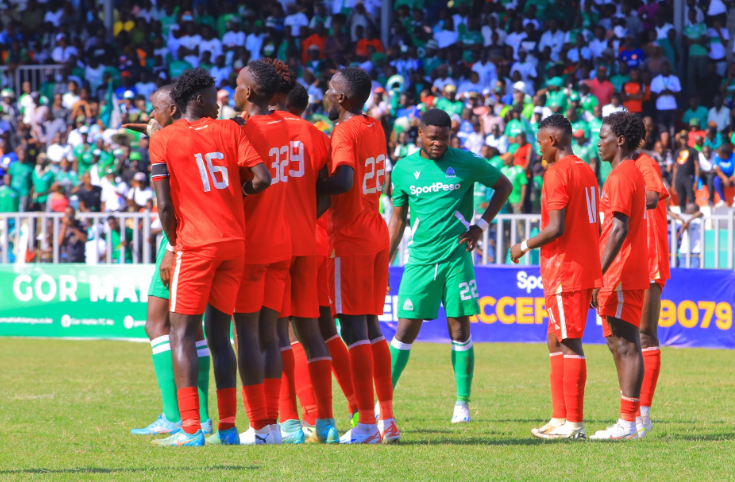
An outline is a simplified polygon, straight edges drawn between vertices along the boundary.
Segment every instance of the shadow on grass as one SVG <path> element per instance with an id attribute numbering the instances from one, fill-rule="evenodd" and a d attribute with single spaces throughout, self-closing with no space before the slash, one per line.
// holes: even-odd
<path id="1" fill-rule="evenodd" d="M 78 473 L 83 474 L 87 473 L 92 474 L 122 473 L 127 472 L 169 471 L 229 471 L 256 470 L 261 467 L 255 466 L 218 466 L 208 467 L 204 466 L 192 467 L 170 466 L 169 467 L 127 468 L 82 467 L 78 468 L 60 469 L 52 469 L 38 468 L 24 469 L 4 470 L 0 471 L 0 474 L 74 474 Z"/>

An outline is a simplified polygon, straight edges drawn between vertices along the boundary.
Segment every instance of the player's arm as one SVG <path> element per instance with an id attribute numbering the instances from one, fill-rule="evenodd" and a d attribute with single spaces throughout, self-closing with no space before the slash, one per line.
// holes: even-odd
<path id="1" fill-rule="evenodd" d="M 389 260 L 392 262 L 396 254 L 396 252 L 400 243 L 403 238 L 407 223 L 408 205 L 401 205 L 399 206 L 394 206 L 391 218 L 388 226 L 390 243 L 389 241 Z"/>
<path id="2" fill-rule="evenodd" d="M 348 192 L 353 187 L 354 173 L 354 169 L 347 165 L 339 165 L 334 171 L 331 176 L 323 180 L 319 180 L 317 183 L 317 192 L 321 194 L 332 195 L 336 195 Z"/>
<path id="3" fill-rule="evenodd" d="M 651 210 L 656 208 L 658 204 L 659 198 L 659 193 L 654 191 L 646 191 L 646 206 L 647 210 Z"/>
<path id="4" fill-rule="evenodd" d="M 242 191 L 244 195 L 250 195 L 259 193 L 269 187 L 272 181 L 270 173 L 265 164 L 261 163 L 249 168 L 249 170 L 253 175 L 253 179 L 247 182 L 242 185 Z"/>
<path id="5" fill-rule="evenodd" d="M 515 263 L 529 251 L 551 243 L 564 235 L 565 229 L 565 221 L 566 207 L 558 210 L 550 210 L 548 213 L 549 217 L 549 221 L 547 225 L 538 235 L 531 238 L 525 242 L 526 246 L 524 248 L 523 243 L 516 243 L 511 249 L 511 260 Z"/>
<path id="6" fill-rule="evenodd" d="M 151 139 L 151 143 L 149 149 L 152 163 L 151 167 L 152 183 L 156 196 L 158 207 L 158 214 L 162 227 L 169 241 L 169 245 L 160 266 L 160 275 L 163 283 L 168 289 L 174 257 L 174 247 L 176 244 L 177 223 L 170 188 L 170 181 L 168 167 L 165 161 L 165 141 L 161 140 L 160 135 Z"/>
<path id="7" fill-rule="evenodd" d="M 331 196 L 317 192 L 317 213 L 316 215 L 318 220 L 328 209 L 331 205 Z M 320 180 L 324 180 L 328 178 L 328 170 L 326 165 L 320 169 L 317 175 L 317 183 Z"/>
<path id="8" fill-rule="evenodd" d="M 602 271 L 604 275 L 618 254 L 628 234 L 629 222 L 629 217 L 622 213 L 615 211 L 613 215 L 611 231 L 601 257 Z M 598 288 L 593 290 L 592 299 L 592 306 L 598 307 L 597 297 L 600 290 Z"/>
<path id="9" fill-rule="evenodd" d="M 459 244 L 467 243 L 466 251 L 471 251 L 475 248 L 483 233 L 499 212 L 506 203 L 513 189 L 512 185 L 508 179 L 500 173 L 494 184 L 490 186 L 494 191 L 487 207 L 481 218 L 464 233 L 460 237 Z M 487 164 L 488 168 L 496 170 Z"/>

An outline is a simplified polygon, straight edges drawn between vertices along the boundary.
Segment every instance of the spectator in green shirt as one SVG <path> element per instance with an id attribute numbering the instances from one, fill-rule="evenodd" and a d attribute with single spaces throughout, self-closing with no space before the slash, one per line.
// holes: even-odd
<path id="1" fill-rule="evenodd" d="M 610 81 L 613 86 L 615 92 L 619 93 L 622 92 L 622 89 L 625 84 L 630 81 L 629 68 L 629 64 L 625 61 L 622 60 L 618 62 L 618 72 L 614 75 L 609 78 Z"/>
<path id="2" fill-rule="evenodd" d="M 689 25 L 685 26 L 684 30 L 683 45 L 688 48 L 687 73 L 687 88 L 690 93 L 696 93 L 703 84 L 705 74 L 707 67 L 709 50 L 708 49 L 709 38 L 707 35 L 707 26 L 703 23 L 697 23 L 697 13 L 695 8 L 690 8 L 688 12 Z"/>
<path id="3" fill-rule="evenodd" d="M 574 154 L 588 164 L 593 171 L 596 172 L 597 166 L 597 146 L 589 142 L 583 129 L 578 129 L 577 131 L 573 130 L 573 135 L 575 143 L 573 149 Z"/>
<path id="4" fill-rule="evenodd" d="M 464 108 L 464 103 L 456 99 L 456 86 L 447 83 L 443 90 L 443 96 L 437 99 L 435 107 L 448 113 L 450 117 L 454 114 L 461 116 Z"/>
<path id="5" fill-rule="evenodd" d="M 20 203 L 21 197 L 15 189 L 11 187 L 11 175 L 6 173 L 3 177 L 2 181 L 2 185 L 0 185 L 0 213 L 17 212 L 20 210 Z"/>
<path id="6" fill-rule="evenodd" d="M 688 125 L 692 119 L 700 119 L 700 128 L 705 129 L 707 125 L 707 119 L 709 111 L 706 107 L 700 105 L 700 96 L 695 94 L 689 97 L 689 108 L 684 113 L 682 119 L 682 123 Z"/>
<path id="7" fill-rule="evenodd" d="M 578 116 L 576 109 L 571 108 L 566 111 L 566 116 L 572 125 L 572 132 L 575 132 L 579 130 L 583 131 L 585 135 L 585 138 L 589 138 L 590 134 L 589 131 L 589 127 L 588 123 Z"/>
<path id="8" fill-rule="evenodd" d="M 125 246 L 125 263 L 132 263 L 133 257 L 133 247 L 132 243 L 133 239 L 133 230 L 125 225 L 124 230 L 124 239 L 121 240 L 120 225 L 118 219 L 113 216 L 108 216 L 108 224 L 110 228 L 110 238 L 108 241 L 112 250 L 111 258 L 113 263 L 121 263 L 120 256 L 121 248 Z"/>
<path id="9" fill-rule="evenodd" d="M 513 186 L 512 192 L 508 199 L 508 203 L 510 206 L 510 212 L 517 214 L 522 214 L 522 209 L 523 199 L 525 199 L 526 188 L 528 180 L 527 181 L 526 171 L 520 166 L 513 165 L 514 159 L 512 155 L 506 154 L 503 158 L 504 164 L 500 172 L 507 177 Z"/>
<path id="10" fill-rule="evenodd" d="M 33 168 L 27 160 L 26 151 L 20 147 L 15 150 L 18 160 L 10 165 L 7 172 L 11 175 L 11 185 L 21 197 L 21 211 L 24 211 L 27 205 L 27 199 L 30 193 L 32 182 L 32 178 Z"/>
<path id="11" fill-rule="evenodd" d="M 55 190 L 55 177 L 48 164 L 45 154 L 38 154 L 36 164 L 32 174 L 33 196 L 33 206 L 32 210 L 37 211 L 47 211 L 48 194 Z"/>

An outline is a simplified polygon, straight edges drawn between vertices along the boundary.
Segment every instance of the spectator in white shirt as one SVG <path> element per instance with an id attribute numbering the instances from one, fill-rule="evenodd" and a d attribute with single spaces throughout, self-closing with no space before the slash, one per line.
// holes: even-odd
<path id="1" fill-rule="evenodd" d="M 502 133 L 500 124 L 494 124 L 492 128 L 492 132 L 485 139 L 485 144 L 494 148 L 497 149 L 500 154 L 505 154 L 508 149 L 508 140 L 506 136 Z"/>
<path id="2" fill-rule="evenodd" d="M 44 23 L 50 23 L 56 28 L 60 27 L 60 22 L 62 17 L 64 13 L 63 9 L 60 7 L 55 11 L 47 10 L 44 17 Z"/>
<path id="3" fill-rule="evenodd" d="M 250 54 L 250 60 L 255 61 L 261 58 L 261 52 L 263 41 L 266 35 L 263 31 L 263 24 L 261 20 L 257 20 L 255 23 L 254 31 L 247 36 L 245 47 Z"/>
<path id="4" fill-rule="evenodd" d="M 470 71 L 469 78 L 461 83 L 458 89 L 458 95 L 462 96 L 462 95 L 471 93 L 472 92 L 479 94 L 484 90 L 484 86 L 479 82 L 479 74 L 475 71 Z"/>
<path id="5" fill-rule="evenodd" d="M 557 61 L 559 58 L 559 54 L 563 48 L 565 37 L 565 33 L 558 28 L 558 23 L 555 19 L 551 19 L 548 24 L 549 28 L 541 37 L 539 44 L 539 51 L 542 53 L 547 46 L 551 48 L 551 59 Z"/>
<path id="6" fill-rule="evenodd" d="M 498 37 L 498 43 L 502 45 L 505 44 L 505 41 L 507 34 L 504 30 L 497 27 L 497 18 L 491 15 L 486 18 L 487 23 L 482 27 L 481 32 L 483 39 L 483 46 L 487 47 L 492 45 L 492 36 L 493 32 L 497 33 Z"/>
<path id="7" fill-rule="evenodd" d="M 614 93 L 611 98 L 611 103 L 606 105 L 602 107 L 602 116 L 606 117 L 614 113 L 619 112 L 624 110 L 619 93 Z"/>
<path id="8" fill-rule="evenodd" d="M 481 49 L 480 56 L 481 60 L 472 64 L 472 70 L 478 73 L 480 83 L 483 87 L 483 89 L 492 87 L 496 81 L 497 75 L 496 68 L 493 62 L 489 61 L 489 49 Z"/>
<path id="9" fill-rule="evenodd" d="M 438 72 L 438 76 L 433 83 L 432 87 L 432 91 L 436 93 L 442 92 L 447 85 L 451 85 L 456 87 L 456 83 L 454 79 L 448 76 L 448 67 L 445 65 L 441 65 L 434 70 Z"/>
<path id="10" fill-rule="evenodd" d="M 222 89 L 217 92 L 217 101 L 220 108 L 218 118 L 227 120 L 235 117 L 235 111 L 229 104 L 230 99 L 229 94 L 227 90 Z"/>
<path id="11" fill-rule="evenodd" d="M 227 23 L 227 30 L 222 39 L 222 46 L 224 51 L 227 52 L 231 50 L 234 50 L 238 47 L 245 47 L 246 35 L 242 30 L 241 23 L 235 19 Z"/>
<path id="12" fill-rule="evenodd" d="M 128 199 L 128 206 L 133 208 L 137 211 L 145 207 L 147 202 L 154 197 L 153 191 L 148 184 L 148 178 L 146 174 L 142 172 L 139 172 L 134 175 L 132 183 L 133 187 L 129 192 L 127 197 Z"/>
<path id="13" fill-rule="evenodd" d="M 507 35 L 505 40 L 505 44 L 512 47 L 514 51 L 514 59 L 518 61 L 518 51 L 520 47 L 521 43 L 528 36 L 524 30 L 523 24 L 521 19 L 516 19 L 513 25 L 514 29 L 511 33 Z"/>
<path id="14" fill-rule="evenodd" d="M 482 148 L 485 144 L 485 139 L 481 131 L 481 123 L 477 120 L 473 120 L 472 123 L 473 132 L 468 135 L 465 141 L 464 147 L 470 151 L 478 156 L 482 155 L 481 154 Z"/>
<path id="15" fill-rule="evenodd" d="M 291 26 L 291 35 L 298 38 L 300 35 L 300 29 L 308 26 L 309 20 L 303 11 L 300 11 L 296 4 L 289 4 L 287 8 L 288 14 L 284 20 L 284 26 Z"/>
<path id="16" fill-rule="evenodd" d="M 591 55 L 594 60 L 598 59 L 602 57 L 603 53 L 608 47 L 608 41 L 605 37 L 606 32 L 604 28 L 598 25 L 595 29 L 595 38 L 589 42 L 589 47 Z"/>
<path id="17" fill-rule="evenodd" d="M 215 59 L 223 53 L 222 47 L 222 43 L 214 34 L 213 30 L 208 26 L 204 26 L 203 31 L 203 38 L 199 45 L 199 53 L 201 59 L 201 54 L 206 51 L 210 52 L 211 59 Z"/>
<path id="18" fill-rule="evenodd" d="M 227 80 L 232 73 L 232 68 L 226 65 L 224 55 L 219 55 L 215 60 L 215 66 L 210 69 L 210 73 L 215 81 L 215 86 L 219 87 L 222 83 L 222 82 Z"/>
<path id="19" fill-rule="evenodd" d="M 186 28 L 186 34 L 179 38 L 179 50 L 184 47 L 185 51 L 185 56 L 195 56 L 199 57 L 199 46 L 202 41 L 202 36 L 196 33 L 196 25 L 192 23 L 189 23 Z"/>
<path id="20" fill-rule="evenodd" d="M 53 49 L 52 54 L 52 59 L 57 63 L 61 64 L 65 63 L 73 56 L 78 56 L 78 50 L 73 46 L 68 45 L 67 39 L 65 34 L 58 34 L 56 38 L 58 45 Z"/>
<path id="21" fill-rule="evenodd" d="M 157 85 L 149 78 L 148 74 L 144 69 L 140 73 L 139 81 L 135 84 L 135 88 L 137 92 L 137 94 L 142 95 L 147 99 L 149 98 L 151 94 L 157 90 Z"/>
<path id="22" fill-rule="evenodd" d="M 513 64 L 510 71 L 511 77 L 514 72 L 519 72 L 521 78 L 524 82 L 535 81 L 537 76 L 537 72 L 534 63 L 528 60 L 528 52 L 522 47 L 518 52 L 519 61 Z"/>
<path id="23" fill-rule="evenodd" d="M 70 81 L 68 84 L 68 91 L 62 95 L 62 106 L 66 109 L 71 111 L 73 107 L 80 99 L 78 92 L 78 86 L 76 81 Z"/>
<path id="24" fill-rule="evenodd" d="M 725 131 L 730 125 L 730 109 L 724 106 L 723 98 L 719 95 L 714 97 L 713 101 L 714 105 L 708 112 L 707 123 L 714 122 L 717 126 L 717 130 L 720 132 Z"/>
<path id="25" fill-rule="evenodd" d="M 657 94 L 656 102 L 657 116 L 657 122 L 659 125 L 659 132 L 669 132 L 670 138 L 674 138 L 674 131 L 677 120 L 677 105 L 676 96 L 681 90 L 681 85 L 678 77 L 672 74 L 670 62 L 664 62 L 661 67 L 661 74 L 653 78 L 650 89 L 652 93 Z"/>
<path id="26" fill-rule="evenodd" d="M 455 44 L 458 40 L 458 33 L 454 26 L 453 19 L 450 17 L 445 20 L 443 30 L 435 33 L 434 38 L 437 42 L 439 49 L 445 48 Z"/>

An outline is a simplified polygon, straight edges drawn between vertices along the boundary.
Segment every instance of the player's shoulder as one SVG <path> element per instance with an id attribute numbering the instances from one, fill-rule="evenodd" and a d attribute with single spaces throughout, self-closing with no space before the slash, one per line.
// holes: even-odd
<path id="1" fill-rule="evenodd" d="M 423 159 L 420 154 L 420 151 L 418 151 L 405 157 L 396 162 L 393 166 L 392 175 L 401 174 L 411 171 L 417 164 L 422 163 Z"/>

